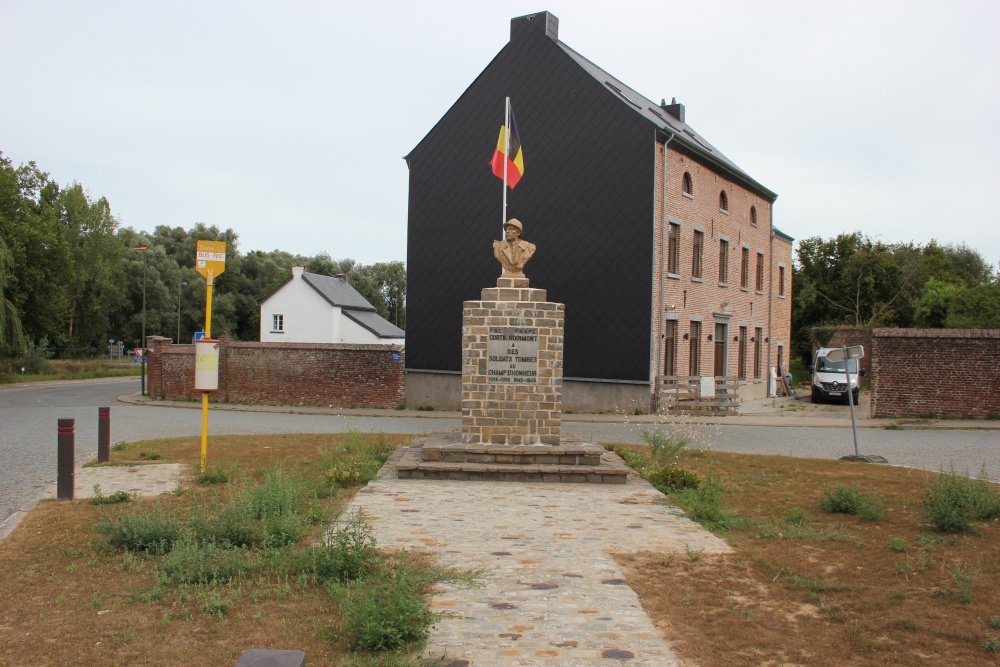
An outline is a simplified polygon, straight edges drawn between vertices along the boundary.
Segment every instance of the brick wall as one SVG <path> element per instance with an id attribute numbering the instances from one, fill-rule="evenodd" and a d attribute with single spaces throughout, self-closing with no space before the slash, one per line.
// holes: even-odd
<path id="1" fill-rule="evenodd" d="M 922 329 L 902 329 L 880 328 L 872 331 L 872 415 L 876 417 L 897 417 L 933 414 L 957 417 L 985 417 L 990 414 L 1000 414 L 1000 393 L 995 390 L 1000 380 L 1000 330 Z"/>
<path id="2" fill-rule="evenodd" d="M 771 323 L 769 309 L 773 261 L 771 247 L 772 205 L 762 198 L 669 147 L 657 143 L 655 197 L 652 346 L 653 375 L 664 373 L 664 320 L 677 319 L 675 375 L 688 375 L 691 341 L 683 336 L 690 333 L 692 318 L 701 318 L 700 350 L 698 375 L 714 375 L 716 313 L 730 315 L 728 322 L 726 375 L 738 376 L 739 343 L 734 340 L 741 326 L 746 326 L 748 337 L 755 337 L 755 329 L 761 327 L 764 337 L 774 341 L 772 326 L 790 328 L 790 305 L 786 323 Z M 774 364 L 775 347 L 762 342 L 760 375 L 754 378 L 754 343 L 748 340 L 746 348 L 747 389 L 764 396 L 768 368 Z M 669 222 L 680 223 L 676 273 L 663 268 L 669 265 Z M 720 242 L 723 238 L 728 240 L 727 279 L 723 285 L 719 279 Z M 702 232 L 701 277 L 693 273 L 695 231 Z M 750 249 L 747 287 L 742 286 L 742 249 L 745 244 Z M 763 253 L 763 285 L 756 289 L 757 255 Z M 790 246 L 785 289 L 790 303 L 791 275 Z M 686 172 L 692 177 L 693 193 L 683 192 L 683 177 Z M 720 211 L 720 194 L 724 190 L 728 199 L 728 212 Z M 752 220 L 751 208 L 756 214 L 756 225 Z M 665 160 L 666 180 L 662 177 Z M 667 220 L 662 219 L 665 206 Z"/>
<path id="3" fill-rule="evenodd" d="M 402 346 L 337 344 L 237 342 L 224 336 L 221 340 L 220 355 L 219 390 L 209 395 L 211 401 L 256 404 L 394 408 L 404 403 L 404 362 Z M 150 355 L 148 389 L 153 398 L 176 400 L 199 398 L 200 392 L 194 392 L 194 345 L 172 345 L 169 339 L 149 336 Z M 401 353 L 399 360 L 392 360 L 392 352 Z"/>
<path id="4" fill-rule="evenodd" d="M 833 347 L 854 346 L 859 345 L 863 346 L 865 353 L 865 357 L 860 360 L 859 368 L 864 369 L 868 375 L 868 379 L 871 379 L 872 366 L 871 363 L 873 350 L 872 345 L 872 330 L 867 328 L 843 327 L 839 327 L 826 347 Z"/>

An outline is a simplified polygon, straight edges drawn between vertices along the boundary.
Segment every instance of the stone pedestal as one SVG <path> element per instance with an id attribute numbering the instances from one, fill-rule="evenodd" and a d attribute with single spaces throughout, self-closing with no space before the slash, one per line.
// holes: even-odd
<path id="1" fill-rule="evenodd" d="M 468 301 L 463 303 L 462 374 L 462 441 L 466 443 L 489 443 L 503 445 L 560 444 L 563 350 L 564 304 L 549 302 L 545 290 L 529 288 L 527 278 L 499 278 L 497 287 L 483 289 L 481 301 Z"/>
<path id="2" fill-rule="evenodd" d="M 400 479 L 512 481 L 516 482 L 560 482 L 625 484 L 629 469 L 618 456 L 576 434 L 560 435 L 563 367 L 564 304 L 547 301 L 546 290 L 530 288 L 527 277 L 501 277 L 496 288 L 483 288 L 481 300 L 464 302 L 462 348 L 462 431 L 437 432 L 414 442 L 398 461 L 397 470 Z"/>

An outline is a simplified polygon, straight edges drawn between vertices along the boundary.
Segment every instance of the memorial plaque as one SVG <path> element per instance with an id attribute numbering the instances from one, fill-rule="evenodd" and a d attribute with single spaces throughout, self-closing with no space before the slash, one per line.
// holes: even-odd
<path id="1" fill-rule="evenodd" d="M 536 384 L 538 375 L 538 337 L 539 329 L 535 327 L 490 327 L 488 353 L 488 382 L 495 384 Z"/>

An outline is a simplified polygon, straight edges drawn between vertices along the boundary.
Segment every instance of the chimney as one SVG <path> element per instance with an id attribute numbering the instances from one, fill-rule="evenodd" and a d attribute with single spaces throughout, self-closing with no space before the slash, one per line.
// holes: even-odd
<path id="1" fill-rule="evenodd" d="M 304 273 L 304 266 L 292 266 L 292 273 L 293 279 L 300 276 Z"/>
<path id="2" fill-rule="evenodd" d="M 667 105 L 664 100 L 661 100 L 661 108 L 682 122 L 685 122 L 685 108 L 683 104 L 677 103 L 675 96 L 672 100 L 671 104 Z"/>
<path id="3" fill-rule="evenodd" d="M 514 42 L 526 39 L 534 39 L 542 37 L 546 37 L 558 42 L 558 18 L 546 11 L 514 18 L 511 19 L 510 41 Z"/>
<path id="4" fill-rule="evenodd" d="M 349 278 L 348 274 L 342 273 L 340 274 L 336 274 L 335 277 L 340 279 L 345 282 L 349 284 Z"/>

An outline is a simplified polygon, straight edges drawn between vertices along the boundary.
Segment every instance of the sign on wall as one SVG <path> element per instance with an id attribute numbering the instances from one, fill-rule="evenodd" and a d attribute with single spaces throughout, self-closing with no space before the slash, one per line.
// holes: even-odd
<path id="1" fill-rule="evenodd" d="M 538 375 L 538 327 L 490 327 L 488 353 L 488 382 L 500 384 L 536 384 Z"/>

